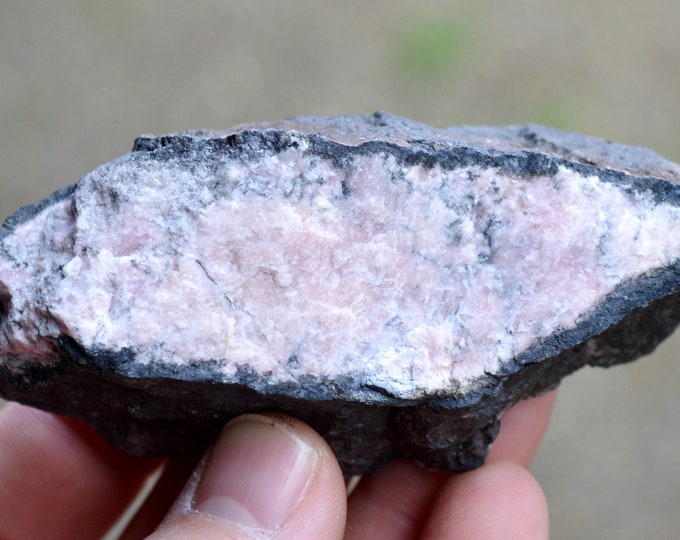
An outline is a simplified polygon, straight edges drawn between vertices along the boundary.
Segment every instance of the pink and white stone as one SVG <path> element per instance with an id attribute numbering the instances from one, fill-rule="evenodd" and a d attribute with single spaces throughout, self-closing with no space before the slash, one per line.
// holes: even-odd
<path id="1" fill-rule="evenodd" d="M 386 115 L 333 119 L 309 119 L 275 125 L 240 127 L 229 133 L 201 132 L 160 139 L 139 139 L 137 150 L 86 175 L 67 193 L 10 221 L 0 239 L 0 363 L 7 381 L 61 365 L 65 354 L 60 346 L 66 339 L 94 359 L 124 350 L 138 380 L 154 378 L 190 370 L 207 364 L 211 382 L 243 386 L 243 370 L 261 379 L 252 387 L 265 395 L 296 386 L 295 397 L 383 403 L 386 395 L 400 403 L 447 399 L 466 404 L 475 392 L 488 393 L 497 380 L 516 378 L 522 367 L 588 346 L 597 349 L 596 337 L 637 310 L 677 294 L 680 253 L 679 167 L 650 153 L 641 154 L 639 170 L 611 154 L 642 151 L 615 145 L 603 157 L 599 139 L 568 139 L 561 156 L 541 148 L 541 142 L 517 131 L 464 128 L 440 131 Z M 572 361 L 555 368 L 556 377 L 540 375 L 543 388 L 555 385 Z M 513 402 L 503 397 L 484 426 Z M 589 140 L 603 163 L 588 165 Z M 541 385 L 533 384 L 513 400 L 541 391 Z"/>

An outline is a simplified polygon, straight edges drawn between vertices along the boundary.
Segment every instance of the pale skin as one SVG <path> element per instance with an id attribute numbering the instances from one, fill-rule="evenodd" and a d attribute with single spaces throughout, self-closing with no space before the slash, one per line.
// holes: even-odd
<path id="1" fill-rule="evenodd" d="M 548 511 L 543 491 L 527 469 L 547 428 L 556 392 L 518 403 L 504 416 L 499 436 L 484 467 L 462 474 L 427 470 L 412 462 L 396 461 L 377 474 L 363 477 L 349 497 L 339 465 L 323 439 L 303 422 L 279 414 L 247 415 L 228 424 L 208 457 L 202 459 L 192 476 L 196 462 L 132 458 L 110 447 L 87 424 L 11 403 L 0 411 L 0 538 L 14 540 L 32 539 L 99 538 L 124 510 L 149 474 L 164 464 L 166 468 L 158 486 L 122 536 L 126 540 L 150 537 L 157 539 L 239 539 L 256 538 L 299 539 L 411 539 L 504 538 L 540 539 L 548 537 Z"/>

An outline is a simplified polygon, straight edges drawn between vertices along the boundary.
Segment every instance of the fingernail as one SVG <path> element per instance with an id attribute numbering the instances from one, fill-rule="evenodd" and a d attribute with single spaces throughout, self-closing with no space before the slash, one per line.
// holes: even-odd
<path id="1" fill-rule="evenodd" d="M 215 447 L 196 490 L 194 501 L 195 510 L 244 527 L 272 531 L 284 523 L 292 511 L 302 500 L 318 460 L 318 453 L 298 437 L 277 419 L 259 415 L 244 415 L 228 424 Z"/>

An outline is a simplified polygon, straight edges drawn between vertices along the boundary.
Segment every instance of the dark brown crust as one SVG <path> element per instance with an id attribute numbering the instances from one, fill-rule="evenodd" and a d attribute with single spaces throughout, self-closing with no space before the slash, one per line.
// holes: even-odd
<path id="1" fill-rule="evenodd" d="M 328 440 L 348 475 L 374 471 L 395 457 L 415 459 L 430 467 L 465 471 L 483 463 L 504 411 L 517 401 L 552 389 L 564 376 L 585 365 L 609 366 L 647 354 L 680 323 L 680 263 L 676 263 L 650 272 L 631 283 L 623 284 L 573 329 L 551 335 L 509 362 L 501 374 L 491 376 L 463 393 L 454 388 L 445 393 L 408 401 L 388 394 L 382 389 L 363 385 L 349 373 L 341 379 L 323 380 L 310 377 L 292 385 L 273 384 L 267 377 L 243 368 L 232 380 L 223 380 L 216 365 L 204 362 L 178 367 L 136 364 L 134 350 L 88 350 L 65 335 L 53 338 L 50 362 L 41 364 L 10 351 L 0 354 L 0 394 L 9 399 L 86 419 L 114 444 L 135 455 L 180 455 L 200 452 L 211 443 L 227 420 L 245 412 L 273 410 L 293 415 L 309 423 Z M 341 165 L 355 156 L 387 151 L 404 163 L 448 167 L 470 164 L 500 168 L 519 176 L 550 174 L 560 165 L 617 184 L 622 189 L 651 193 L 656 200 L 680 205 L 679 167 L 649 151 L 535 126 L 498 128 L 452 128 L 442 131 L 383 113 L 367 117 L 342 117 L 330 119 L 299 119 L 282 123 L 241 126 L 225 132 L 196 132 L 156 138 L 140 137 L 130 157 L 145 163 L 170 159 L 208 159 L 213 152 L 277 152 L 292 142 L 290 129 L 307 138 L 312 151 Z M 73 195 L 69 187 L 36 206 L 24 208 L 7 220 L 0 234 L 0 241 L 15 227 L 49 205 Z M 0 325 L 7 295 L 0 284 Z"/>

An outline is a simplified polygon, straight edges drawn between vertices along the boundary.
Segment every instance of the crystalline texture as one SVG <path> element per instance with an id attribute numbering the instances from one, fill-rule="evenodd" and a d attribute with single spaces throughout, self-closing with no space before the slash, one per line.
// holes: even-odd
<path id="1" fill-rule="evenodd" d="M 115 443 L 135 453 L 178 453 L 199 450 L 229 417 L 250 410 L 278 409 L 304 418 L 327 437 L 348 473 L 374 469 L 395 456 L 413 457 L 442 468 L 465 469 L 480 464 L 496 431 L 498 416 L 515 401 L 554 386 L 564 375 L 585 364 L 607 365 L 648 353 L 677 323 L 680 215 L 679 168 L 651 152 L 539 127 L 434 129 L 383 113 L 368 117 L 314 118 L 238 127 L 228 132 L 189 132 L 175 136 L 138 138 L 133 152 L 103 166 L 36 206 L 23 209 L 6 221 L 0 242 L 0 391 L 10 398 L 87 418 Z"/>

